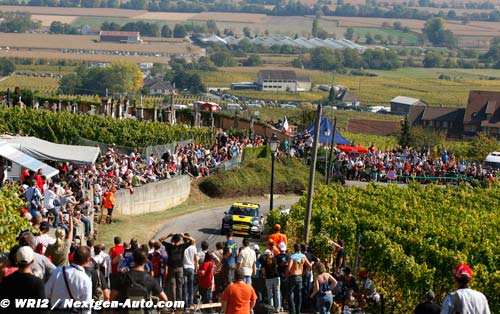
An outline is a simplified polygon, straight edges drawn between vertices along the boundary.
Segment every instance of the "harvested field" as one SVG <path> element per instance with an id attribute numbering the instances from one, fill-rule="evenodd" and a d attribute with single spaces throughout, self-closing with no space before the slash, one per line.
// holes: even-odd
<path id="1" fill-rule="evenodd" d="M 154 20 L 173 21 L 186 21 L 192 18 L 198 14 L 196 13 L 184 13 L 164 12 L 149 12 L 142 14 L 131 17 L 134 19 Z"/>
<path id="2" fill-rule="evenodd" d="M 218 22 L 228 22 L 249 23 L 261 23 L 267 16 L 263 14 L 258 14 L 236 13 L 214 12 L 204 12 L 197 14 L 189 20 L 200 21 L 214 20 Z"/>
<path id="3" fill-rule="evenodd" d="M 350 17 L 323 17 L 324 20 L 333 20 L 338 21 L 340 27 L 381 27 L 382 23 L 386 22 L 392 25 L 395 21 L 400 21 L 403 26 L 408 26 L 412 31 L 421 33 L 425 23 L 423 20 L 401 19 L 385 18 L 372 18 Z M 446 24 L 447 29 L 451 30 L 455 35 L 462 36 L 482 36 L 489 37 L 500 36 L 500 22 L 488 22 L 472 21 L 468 24 L 464 26 L 461 22 L 455 21 L 448 21 Z"/>
<path id="4" fill-rule="evenodd" d="M 135 63 L 150 62 L 163 63 L 167 63 L 170 58 L 162 57 L 132 56 L 101 55 L 95 54 L 82 54 L 62 53 L 58 51 L 54 50 L 40 51 L 34 51 L 22 50 L 20 51 L 0 52 L 0 57 L 17 57 L 39 59 L 41 58 L 46 59 L 57 60 L 61 59 L 70 60 L 78 60 L 100 62 L 111 62 L 117 60 L 124 60 L 129 61 Z"/>
<path id="5" fill-rule="evenodd" d="M 32 14 L 43 15 L 55 15 L 78 16 L 118 17 L 129 18 L 139 15 L 147 13 L 147 10 L 134 10 L 102 8 L 75 8 L 53 7 L 25 6 L 0 6 L 0 10 L 5 12 L 10 11 L 17 11 L 28 12 Z"/>
<path id="6" fill-rule="evenodd" d="M 246 26 L 250 28 L 252 34 L 258 34 L 263 35 L 267 29 L 272 35 L 284 35 L 293 36 L 297 34 L 300 36 L 310 36 L 312 24 L 314 17 L 306 16 L 307 17 L 291 16 L 264 16 L 261 22 L 257 23 L 224 22 L 217 21 L 218 28 L 220 29 L 226 28 L 231 29 L 237 34 L 242 34 L 242 29 Z M 332 34 L 335 34 L 341 37 L 345 30 L 337 27 L 337 21 L 322 19 L 319 22 L 319 26 Z"/>
<path id="7" fill-rule="evenodd" d="M 96 36 L 65 35 L 34 34 L 3 33 L 2 36 L 2 45 L 11 47 L 11 53 L 16 53 L 13 48 L 59 49 L 70 49 L 93 50 L 119 51 L 138 52 L 146 52 L 150 53 L 154 52 L 169 53 L 186 53 L 191 52 L 195 54 L 200 53 L 201 49 L 186 42 L 176 44 L 158 43 L 132 44 L 106 43 L 95 42 L 99 38 Z"/>
<path id="8" fill-rule="evenodd" d="M 42 26 L 50 26 L 52 22 L 57 21 L 64 23 L 70 24 L 74 22 L 77 18 L 77 16 L 54 15 L 53 15 L 32 15 L 32 19 L 34 20 L 38 20 L 42 22 Z"/>
<path id="9" fill-rule="evenodd" d="M 410 8 L 415 9 L 421 11 L 426 11 L 432 13 L 437 14 L 440 12 L 444 12 L 445 14 L 449 14 L 447 13 L 452 10 L 456 12 L 457 16 L 461 16 L 465 14 L 469 14 L 478 13 L 478 14 L 483 13 L 488 13 L 493 11 L 494 10 L 482 9 L 472 9 L 452 8 L 441 8 L 421 7 L 412 7 Z"/>

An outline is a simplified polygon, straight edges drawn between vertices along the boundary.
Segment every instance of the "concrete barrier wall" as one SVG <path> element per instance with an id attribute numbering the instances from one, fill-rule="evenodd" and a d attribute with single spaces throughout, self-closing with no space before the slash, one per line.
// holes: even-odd
<path id="1" fill-rule="evenodd" d="M 163 211 L 179 205 L 186 201 L 190 193 L 191 184 L 189 176 L 184 175 L 169 179 L 163 180 L 158 182 L 150 183 L 140 187 L 134 188 L 134 193 L 131 195 L 128 189 L 118 191 L 115 195 L 117 203 L 115 210 L 112 214 L 123 215 L 137 215 L 154 212 Z"/>

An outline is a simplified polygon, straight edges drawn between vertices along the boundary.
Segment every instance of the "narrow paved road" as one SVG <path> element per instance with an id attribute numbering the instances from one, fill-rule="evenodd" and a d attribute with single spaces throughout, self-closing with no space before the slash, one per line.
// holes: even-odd
<path id="1" fill-rule="evenodd" d="M 207 241 L 211 249 L 215 249 L 215 243 L 226 241 L 224 236 L 220 235 L 221 222 L 225 211 L 228 211 L 231 204 L 228 203 L 227 206 L 208 209 L 188 214 L 171 219 L 165 224 L 155 236 L 154 238 L 157 239 L 170 233 L 189 233 L 197 242 L 197 248 L 200 249 L 200 245 L 202 241 Z M 275 199 L 273 206 L 275 209 L 282 205 L 288 208 L 299 200 L 300 196 L 288 196 Z M 269 210 L 269 202 L 260 203 L 261 207 L 262 215 L 266 215 Z M 241 244 L 243 237 L 235 236 L 236 241 Z M 252 243 L 257 243 L 258 239 L 252 239 Z M 241 201 L 246 201 L 243 197 Z"/>

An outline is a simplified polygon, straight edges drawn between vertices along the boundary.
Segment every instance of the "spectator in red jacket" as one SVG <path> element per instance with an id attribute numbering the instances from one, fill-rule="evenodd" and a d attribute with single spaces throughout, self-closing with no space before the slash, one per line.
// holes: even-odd
<path id="1" fill-rule="evenodd" d="M 202 303 L 210 303 L 212 299 L 212 293 L 214 273 L 215 267 L 213 259 L 213 255 L 210 250 L 205 254 L 205 258 L 199 269 L 198 276 L 198 283 L 200 291 L 202 298 Z"/>

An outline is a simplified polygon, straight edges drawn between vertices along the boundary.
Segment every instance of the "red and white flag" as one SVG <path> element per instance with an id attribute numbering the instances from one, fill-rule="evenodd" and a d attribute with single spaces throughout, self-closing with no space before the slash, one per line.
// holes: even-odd
<path id="1" fill-rule="evenodd" d="M 290 135 L 290 129 L 287 118 L 286 117 L 285 115 L 282 128 L 283 132 L 287 135 Z"/>

